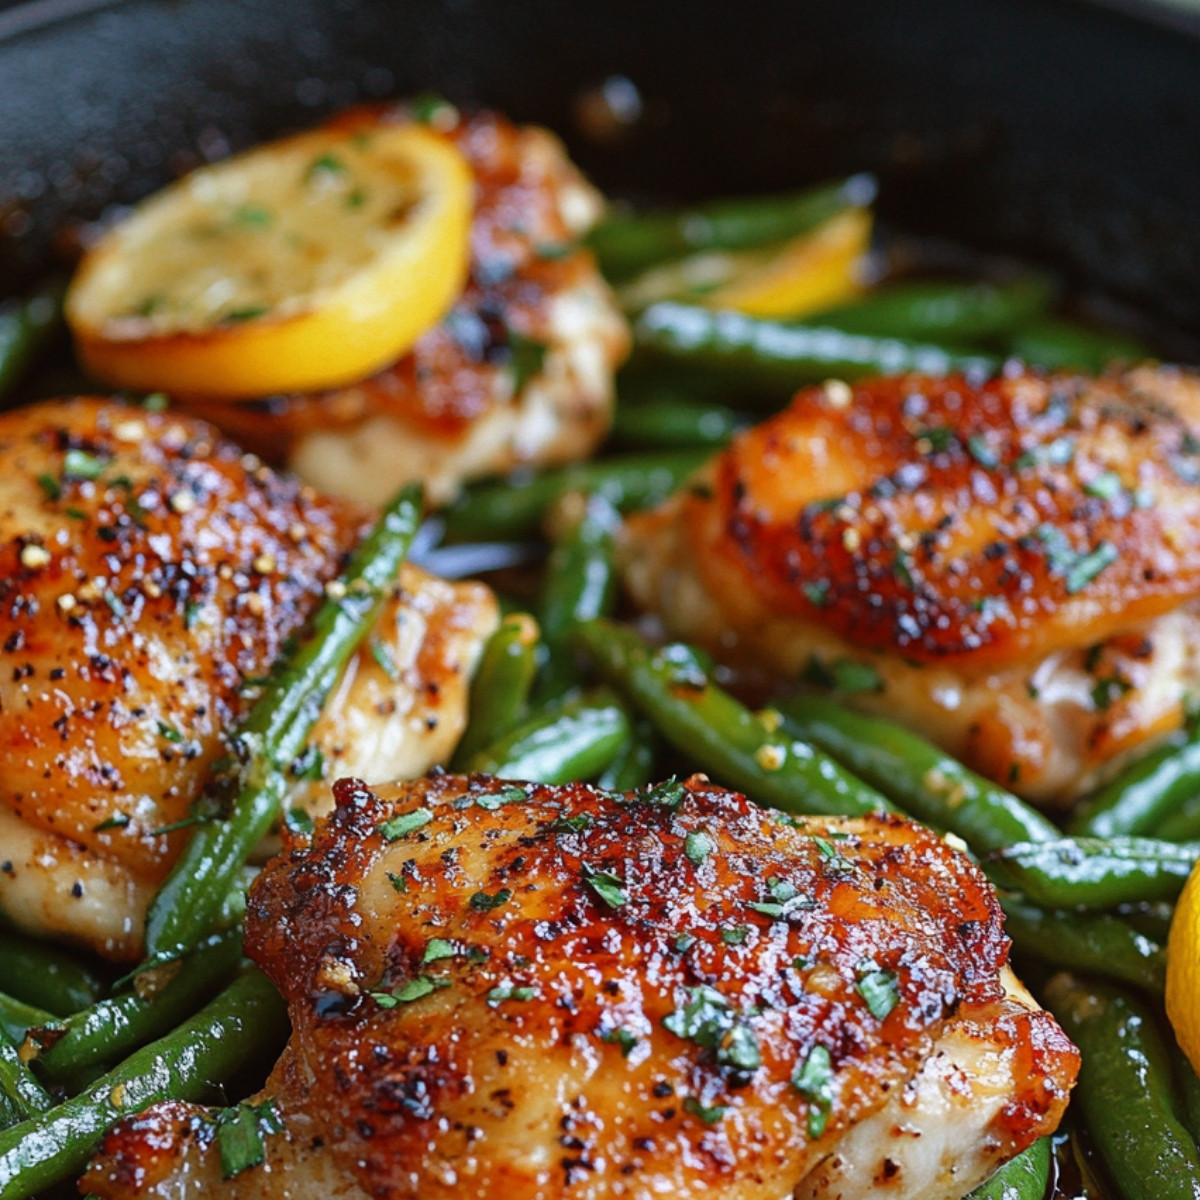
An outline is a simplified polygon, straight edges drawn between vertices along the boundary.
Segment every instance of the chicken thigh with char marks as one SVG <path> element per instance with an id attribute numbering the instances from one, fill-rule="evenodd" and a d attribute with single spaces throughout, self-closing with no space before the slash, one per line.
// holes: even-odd
<path id="1" fill-rule="evenodd" d="M 1200 377 L 1164 367 L 1097 379 L 1012 371 L 983 385 L 962 378 L 896 377 L 806 390 L 781 414 L 745 433 L 659 510 L 630 518 L 623 550 L 625 579 L 639 605 L 659 612 L 673 634 L 696 641 L 738 666 L 753 664 L 780 678 L 846 682 L 848 703 L 907 723 L 971 766 L 1029 798 L 1061 803 L 1097 785 L 1133 753 L 1181 726 L 1187 696 L 1200 680 Z"/>
<path id="2" fill-rule="evenodd" d="M 435 109 L 432 128 L 461 150 L 475 174 L 476 203 L 471 230 L 471 261 L 468 285 L 446 318 L 395 363 L 357 384 L 318 393 L 296 393 L 234 403 L 196 396 L 181 401 L 271 461 L 280 456 L 306 480 L 333 493 L 379 504 L 404 481 L 423 480 L 431 503 L 446 503 L 467 480 L 534 464 L 549 465 L 586 457 L 605 435 L 611 420 L 614 371 L 629 350 L 629 332 L 591 255 L 578 242 L 603 212 L 603 199 L 575 167 L 556 138 L 543 128 L 517 126 L 494 112 L 462 116 L 446 104 Z M 380 120 L 377 109 L 360 107 L 334 117 L 333 127 L 352 131 Z M 408 108 L 385 109 L 383 120 L 413 121 Z"/>
<path id="3" fill-rule="evenodd" d="M 762 810 L 700 776 L 621 796 L 581 784 L 553 787 L 445 775 L 384 789 L 339 781 L 335 814 L 269 864 L 250 893 L 247 949 L 287 997 L 295 1034 L 259 1102 L 272 1096 L 284 1131 L 266 1135 L 265 1161 L 222 1181 L 213 1119 L 197 1106 L 165 1103 L 115 1127 L 84 1180 L 85 1191 L 108 1200 L 147 1197 L 508 1198 L 702 1196 L 745 1200 L 891 1198 L 957 1200 L 1006 1159 L 1057 1125 L 1079 1064 L 1074 1047 L 1010 976 L 1000 911 L 988 882 L 965 856 L 924 828 L 884 814 L 863 820 L 797 819 Z"/>
<path id="4" fill-rule="evenodd" d="M 90 399 L 39 404 L 0 416 L 0 604 L 6 631 L 0 651 L 0 908 L 16 925 L 38 934 L 68 938 L 119 960 L 138 956 L 146 906 L 188 835 L 161 831 L 188 821 L 215 759 L 230 752 L 226 736 L 252 700 L 252 682 L 268 673 L 290 636 L 299 632 L 369 522 L 367 513 L 268 470 L 194 419 Z M 468 673 L 497 618 L 494 600 L 481 584 L 450 585 L 409 565 L 386 600 L 371 641 L 349 664 L 325 709 L 313 739 L 325 778 L 351 771 L 374 779 L 418 775 L 450 754 L 465 722 Z M 309 785 L 298 783 L 297 803 L 307 798 Z"/>

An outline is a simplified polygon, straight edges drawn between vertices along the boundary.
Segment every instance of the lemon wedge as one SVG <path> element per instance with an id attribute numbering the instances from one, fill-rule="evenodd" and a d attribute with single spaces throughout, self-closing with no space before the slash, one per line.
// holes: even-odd
<path id="1" fill-rule="evenodd" d="M 1200 1073 L 1200 865 L 1192 871 L 1176 905 L 1168 940 L 1165 997 L 1167 1015 L 1179 1045 L 1195 1070 Z"/>
<path id="2" fill-rule="evenodd" d="M 281 391 L 307 391 L 353 383 L 394 361 L 443 316 L 465 284 L 474 188 L 471 168 L 456 146 L 420 124 L 377 124 L 323 128 L 267 144 L 216 165 L 199 169 L 141 204 L 85 256 L 67 294 L 66 311 L 81 361 L 90 372 L 110 385 L 244 399 Z"/>
<path id="3" fill-rule="evenodd" d="M 839 212 L 811 230 L 767 250 L 741 251 L 705 251 L 648 270 L 621 289 L 618 296 L 625 309 L 636 312 L 662 299 L 691 300 L 713 308 L 738 310 L 754 316 L 798 319 L 853 298 L 862 291 L 858 269 L 869 248 L 873 217 L 868 209 L 855 207 Z"/>

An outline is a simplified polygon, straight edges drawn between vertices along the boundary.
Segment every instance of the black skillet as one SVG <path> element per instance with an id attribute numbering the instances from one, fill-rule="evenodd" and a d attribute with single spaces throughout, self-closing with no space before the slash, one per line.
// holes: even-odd
<path id="1" fill-rule="evenodd" d="M 0 294 L 16 290 L 52 261 L 55 236 L 67 220 L 141 197 L 188 166 L 362 99 L 430 90 L 552 125 L 602 186 L 635 195 L 680 197 L 794 186 L 852 170 L 871 169 L 882 178 L 881 213 L 891 224 L 1054 263 L 1076 283 L 1127 301 L 1165 326 L 1200 339 L 1200 19 L 1164 19 L 1160 7 L 1037 0 L 595 0 L 35 0 L 0 11 Z M 586 137 L 579 124 L 580 94 L 616 75 L 633 81 L 643 100 L 642 118 L 614 141 Z"/>

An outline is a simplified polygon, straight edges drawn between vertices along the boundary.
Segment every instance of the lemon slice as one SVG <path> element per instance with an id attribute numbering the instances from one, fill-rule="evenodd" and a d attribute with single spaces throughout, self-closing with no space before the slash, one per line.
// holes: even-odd
<path id="1" fill-rule="evenodd" d="M 621 289 L 618 296 L 625 309 L 636 312 L 659 300 L 692 300 L 714 308 L 733 309 L 761 317 L 800 318 L 850 299 L 860 293 L 859 266 L 869 247 L 872 225 L 870 210 L 852 207 L 833 216 L 814 229 L 765 251 L 705 251 L 648 270 Z"/>
<path id="2" fill-rule="evenodd" d="M 474 186 L 470 165 L 452 143 L 419 124 L 374 124 L 350 129 L 329 127 L 277 141 L 193 173 L 141 204 L 85 257 L 67 295 L 67 314 L 84 367 L 101 379 L 120 387 L 241 398 L 338 386 L 358 380 L 394 361 L 443 316 L 465 283 Z"/>
<path id="3" fill-rule="evenodd" d="M 1200 1073 L 1200 865 L 1192 871 L 1176 905 L 1168 940 L 1165 998 L 1167 1014 L 1179 1045 L 1195 1070 Z"/>
<path id="4" fill-rule="evenodd" d="M 850 299 L 861 291 L 856 268 L 869 247 L 872 224 L 871 213 L 865 209 L 850 209 L 831 218 L 811 233 L 785 243 L 771 259 L 756 270 L 750 270 L 706 296 L 704 302 L 711 307 L 735 309 L 754 316 L 788 318 L 799 318 Z"/>

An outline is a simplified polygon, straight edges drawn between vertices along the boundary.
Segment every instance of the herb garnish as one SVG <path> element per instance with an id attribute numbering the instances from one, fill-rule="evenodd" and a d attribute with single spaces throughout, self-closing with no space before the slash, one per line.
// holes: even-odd
<path id="1" fill-rule="evenodd" d="M 833 1076 L 831 1055 L 827 1047 L 819 1045 L 812 1048 L 804 1062 L 793 1074 L 791 1082 L 793 1087 L 810 1102 L 807 1124 L 808 1137 L 818 1139 L 825 1131 L 833 1099 L 832 1086 Z"/>
<path id="2" fill-rule="evenodd" d="M 582 867 L 583 882 L 590 888 L 597 897 L 614 910 L 618 910 L 625 906 L 628 899 L 625 893 L 625 881 L 612 872 L 600 871 L 585 863 Z"/>
<path id="3" fill-rule="evenodd" d="M 433 813 L 427 808 L 421 807 L 407 813 L 399 815 L 386 821 L 379 826 L 380 832 L 386 841 L 393 842 L 402 838 L 416 831 L 433 820 Z"/>

